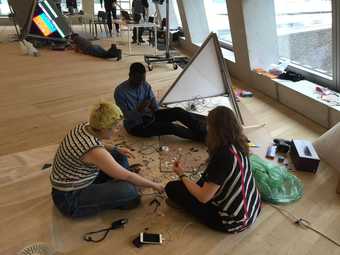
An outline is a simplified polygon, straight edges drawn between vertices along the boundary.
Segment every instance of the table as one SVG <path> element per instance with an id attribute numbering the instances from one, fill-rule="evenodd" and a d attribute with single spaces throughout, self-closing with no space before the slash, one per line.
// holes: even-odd
<path id="1" fill-rule="evenodd" d="M 89 30 L 90 34 L 93 34 L 94 32 L 93 23 L 93 19 L 94 19 L 92 15 L 82 14 L 84 15 L 77 14 L 73 14 L 75 15 L 69 15 L 65 16 L 69 22 L 70 26 L 72 26 L 74 22 L 74 21 L 78 21 L 81 26 L 82 26 L 83 32 L 87 33 L 87 25 L 89 26 Z"/>
<path id="2" fill-rule="evenodd" d="M 158 25 L 154 23 L 148 22 L 144 22 L 142 23 L 126 23 L 126 25 L 128 28 L 128 41 L 129 51 L 129 55 L 134 55 L 132 54 L 131 45 L 131 40 L 130 33 L 131 29 L 136 28 L 137 30 L 137 38 L 139 38 L 138 29 L 139 28 L 143 27 L 144 28 L 154 28 L 155 38 L 155 56 L 157 53 L 157 31 Z"/>

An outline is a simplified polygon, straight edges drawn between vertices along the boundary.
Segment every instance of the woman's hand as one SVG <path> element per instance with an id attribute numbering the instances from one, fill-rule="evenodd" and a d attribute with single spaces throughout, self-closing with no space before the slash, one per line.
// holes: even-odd
<path id="1" fill-rule="evenodd" d="M 163 185 L 158 183 L 154 183 L 154 186 L 152 188 L 160 193 L 163 193 L 164 191 L 164 186 Z"/>
<path id="2" fill-rule="evenodd" d="M 132 154 L 131 150 L 130 150 L 126 148 L 119 148 L 117 149 L 119 153 L 123 154 L 123 155 L 128 157 L 130 158 L 134 158 L 136 157 Z"/>
<path id="3" fill-rule="evenodd" d="M 183 175 L 184 174 L 184 170 L 180 162 L 181 161 L 175 161 L 173 167 L 173 171 L 179 176 Z"/>

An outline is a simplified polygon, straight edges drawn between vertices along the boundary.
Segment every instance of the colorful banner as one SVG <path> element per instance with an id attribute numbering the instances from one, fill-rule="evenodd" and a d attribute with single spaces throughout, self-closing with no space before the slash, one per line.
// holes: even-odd
<path id="1" fill-rule="evenodd" d="M 34 23 L 36 24 L 39 29 L 43 34 L 44 36 L 48 36 L 53 33 L 57 30 L 55 26 L 52 22 L 47 16 L 45 13 L 43 13 L 33 18 Z"/>

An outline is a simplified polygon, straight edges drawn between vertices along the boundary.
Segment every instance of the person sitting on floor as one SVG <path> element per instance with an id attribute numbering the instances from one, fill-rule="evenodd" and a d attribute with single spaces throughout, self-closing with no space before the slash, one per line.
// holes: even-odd
<path id="1" fill-rule="evenodd" d="M 239 232 L 244 230 L 254 223 L 261 210 L 261 198 L 255 184 L 248 155 L 249 151 L 247 143 L 247 139 L 232 110 L 226 107 L 220 106 L 209 112 L 208 119 L 208 130 L 207 141 L 209 156 L 209 160 L 207 168 L 203 174 L 201 179 L 196 183 L 190 180 L 185 174 L 180 162 L 175 162 L 173 169 L 175 173 L 179 176 L 180 181 L 173 181 L 168 183 L 165 188 L 170 205 L 181 207 L 194 216 L 199 220 L 210 227 L 217 230 L 230 233 Z"/>
<path id="2" fill-rule="evenodd" d="M 96 57 L 105 59 L 116 58 L 118 62 L 121 58 L 121 54 L 122 55 L 121 49 L 118 49 L 115 44 L 111 45 L 110 49 L 106 50 L 101 46 L 92 44 L 90 41 L 82 37 L 78 34 L 75 33 L 71 35 L 71 41 L 75 51 L 79 52 Z"/>
<path id="3" fill-rule="evenodd" d="M 164 135 L 175 135 L 182 138 L 200 141 L 204 141 L 206 136 L 206 117 L 204 116 L 188 112 L 181 108 L 177 107 L 174 108 L 160 109 L 150 85 L 146 80 L 146 70 L 143 64 L 139 63 L 133 63 L 130 67 L 129 79 L 121 84 L 115 89 L 114 96 L 115 101 L 122 111 L 124 115 L 124 126 L 128 133 L 135 136 L 144 137 L 148 137 Z M 176 121 L 180 121 L 183 125 L 172 123 Z"/>
<path id="4" fill-rule="evenodd" d="M 63 215 L 75 218 L 90 216 L 107 209 L 127 209 L 136 207 L 140 202 L 140 196 L 135 186 L 149 187 L 159 192 L 163 191 L 163 185 L 148 180 L 130 170 L 127 156 L 132 156 L 131 152 L 127 149 L 118 149 L 111 146 L 105 146 L 102 141 L 104 139 L 111 139 L 113 135 L 113 130 L 122 116 L 120 109 L 112 103 L 100 103 L 93 110 L 90 116 L 89 124 L 86 122 L 78 124 L 66 135 L 59 146 L 55 156 L 50 177 L 52 188 L 52 197 L 55 205 Z"/>

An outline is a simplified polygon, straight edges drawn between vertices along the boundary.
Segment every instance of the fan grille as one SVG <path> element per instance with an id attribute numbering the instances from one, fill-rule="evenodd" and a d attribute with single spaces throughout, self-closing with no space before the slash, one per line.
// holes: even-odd
<path id="1" fill-rule="evenodd" d="M 41 243 L 37 243 L 27 246 L 20 251 L 17 255 L 53 255 L 53 251 L 49 247 L 47 244 Z"/>

